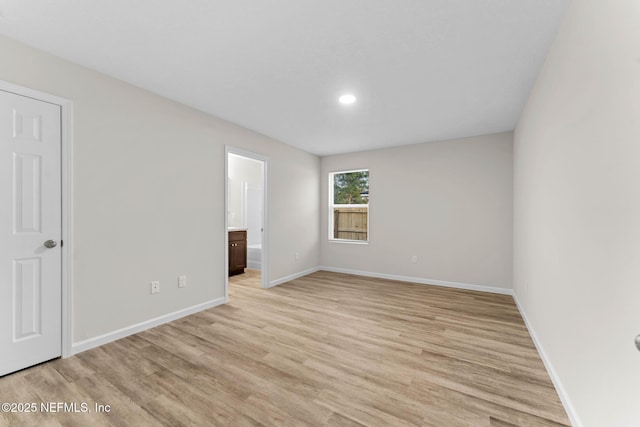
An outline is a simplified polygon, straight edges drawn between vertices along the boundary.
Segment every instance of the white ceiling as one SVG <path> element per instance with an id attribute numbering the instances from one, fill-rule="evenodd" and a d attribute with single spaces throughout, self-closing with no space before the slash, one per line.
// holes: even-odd
<path id="1" fill-rule="evenodd" d="M 0 0 L 0 33 L 269 136 L 317 155 L 325 155 L 513 130 L 554 34 L 570 0 L 146 0 Z M 338 105 L 337 97 L 346 91 L 355 94 L 359 100 L 351 106 Z"/>

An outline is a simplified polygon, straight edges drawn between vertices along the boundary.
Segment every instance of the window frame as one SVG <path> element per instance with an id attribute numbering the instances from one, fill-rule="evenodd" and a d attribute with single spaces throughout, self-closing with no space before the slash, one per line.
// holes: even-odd
<path id="1" fill-rule="evenodd" d="M 361 169 L 342 170 L 332 171 L 328 172 L 328 230 L 327 228 L 329 242 L 366 245 L 370 243 L 370 196 L 367 197 L 367 204 L 334 204 L 334 191 L 335 175 L 359 172 L 368 172 L 370 180 L 370 169 L 366 168 L 359 168 Z M 357 240 L 351 239 L 335 238 L 333 234 L 334 224 L 334 208 L 367 208 L 367 228 L 366 232 L 367 238 L 366 240 Z"/>

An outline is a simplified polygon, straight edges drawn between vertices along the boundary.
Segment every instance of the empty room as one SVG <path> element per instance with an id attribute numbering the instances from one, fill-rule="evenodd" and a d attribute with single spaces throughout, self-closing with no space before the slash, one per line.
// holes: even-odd
<path id="1" fill-rule="evenodd" d="M 0 426 L 640 426 L 640 161 L 640 4 L 631 0 L 296 0 L 91 1 L 0 0 Z"/>

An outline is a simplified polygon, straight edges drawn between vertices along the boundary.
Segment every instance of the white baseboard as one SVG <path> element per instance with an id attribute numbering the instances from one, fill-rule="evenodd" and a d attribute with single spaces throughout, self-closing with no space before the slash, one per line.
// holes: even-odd
<path id="1" fill-rule="evenodd" d="M 431 285 L 477 291 L 501 294 L 509 295 L 513 295 L 513 290 L 504 288 L 455 282 L 446 281 L 405 276 L 389 274 L 371 272 L 348 269 L 322 266 L 319 270 L 363 276 L 393 280 L 413 283 Z"/>
<path id="2" fill-rule="evenodd" d="M 298 279 L 296 278 L 302 277 L 320 270 L 320 267 L 315 267 L 310 269 L 309 269 L 290 275 L 271 281 L 269 285 L 269 288 L 282 284 L 291 280 Z"/>
<path id="3" fill-rule="evenodd" d="M 223 297 L 193 306 L 164 315 L 108 333 L 72 344 L 71 349 L 71 355 L 77 354 L 82 352 L 117 340 L 125 337 L 160 325 L 198 312 L 210 308 L 227 303 L 227 299 Z"/>
<path id="4" fill-rule="evenodd" d="M 562 383 L 556 373 L 545 351 L 537 337 L 536 333 L 528 319 L 523 307 L 519 301 L 516 293 L 514 291 L 513 297 L 517 307 L 540 356 L 556 390 L 573 427 L 582 427 L 583 425 L 578 416 Z"/>

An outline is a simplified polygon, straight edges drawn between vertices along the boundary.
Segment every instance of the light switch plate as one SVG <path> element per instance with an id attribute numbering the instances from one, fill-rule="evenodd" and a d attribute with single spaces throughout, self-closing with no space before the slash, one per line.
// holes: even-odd
<path id="1" fill-rule="evenodd" d="M 151 294 L 159 293 L 160 291 L 160 282 L 158 281 L 152 281 L 151 284 Z"/>

